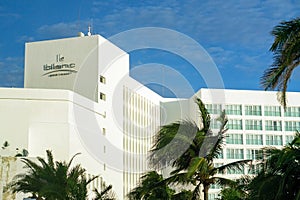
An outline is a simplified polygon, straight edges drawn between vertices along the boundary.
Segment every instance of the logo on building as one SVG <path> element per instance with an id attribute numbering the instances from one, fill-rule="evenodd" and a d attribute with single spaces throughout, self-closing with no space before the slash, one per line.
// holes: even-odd
<path id="1" fill-rule="evenodd" d="M 43 65 L 43 71 L 46 72 L 42 75 L 44 76 L 53 77 L 71 75 L 69 74 L 77 73 L 77 70 L 74 68 L 76 67 L 75 63 L 70 63 L 64 62 L 65 58 L 61 54 L 57 54 L 56 57 L 56 62 L 51 64 L 47 64 Z"/>

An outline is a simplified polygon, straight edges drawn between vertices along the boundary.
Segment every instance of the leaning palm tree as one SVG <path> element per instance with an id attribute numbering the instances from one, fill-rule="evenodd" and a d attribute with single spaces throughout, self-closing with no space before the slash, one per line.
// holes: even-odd
<path id="1" fill-rule="evenodd" d="M 54 162 L 53 157 L 51 151 L 47 150 L 47 161 L 40 157 L 37 157 L 39 164 L 27 158 L 22 158 L 22 162 L 25 164 L 25 168 L 27 169 L 26 173 L 19 174 L 15 176 L 13 181 L 11 185 L 12 187 L 12 191 L 15 192 L 31 193 L 31 197 L 38 199 L 47 199 L 51 200 L 60 199 L 70 200 L 72 199 L 85 200 L 87 196 L 87 185 L 97 177 L 94 177 L 90 179 L 86 179 L 85 173 L 85 169 L 79 165 L 71 166 L 73 160 L 78 154 L 74 155 L 68 163 L 59 161 Z"/>
<path id="2" fill-rule="evenodd" d="M 272 45 L 270 49 L 274 54 L 274 61 L 272 65 L 265 71 L 261 79 L 261 84 L 266 90 L 273 89 L 278 89 L 280 96 L 280 100 L 284 107 L 286 107 L 286 93 L 288 82 L 294 70 L 300 63 L 300 17 L 287 21 L 282 21 L 279 25 L 275 26 L 271 33 L 275 37 Z"/>
<path id="3" fill-rule="evenodd" d="M 198 199 L 201 195 L 201 185 L 203 188 L 204 200 L 208 200 L 208 190 L 210 186 L 215 183 L 223 185 L 235 184 L 233 183 L 235 182 L 225 178 L 215 176 L 219 173 L 225 172 L 223 170 L 235 168 L 241 169 L 242 165 L 247 163 L 251 160 L 241 160 L 218 167 L 214 167 L 213 160 L 217 158 L 222 153 L 224 135 L 227 130 L 226 127 L 227 119 L 224 111 L 218 119 L 221 123 L 220 129 L 218 133 L 213 133 L 210 127 L 210 116 L 202 101 L 198 97 L 195 101 L 201 113 L 199 125 L 194 122 L 185 120 L 166 125 L 161 128 L 155 139 L 155 143 L 151 152 L 150 159 L 152 166 L 158 168 L 162 166 L 171 166 L 175 169 L 171 172 L 171 176 L 164 181 L 170 184 L 185 184 L 194 186 L 193 195 L 193 199 Z"/>

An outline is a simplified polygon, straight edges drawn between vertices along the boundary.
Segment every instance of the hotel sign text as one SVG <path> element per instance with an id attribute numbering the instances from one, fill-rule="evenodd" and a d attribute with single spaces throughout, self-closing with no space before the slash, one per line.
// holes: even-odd
<path id="1" fill-rule="evenodd" d="M 57 54 L 56 57 L 56 62 L 51 64 L 47 64 L 43 65 L 43 70 L 44 72 L 43 76 L 54 77 L 60 76 L 64 76 L 69 75 L 73 73 L 77 73 L 77 70 L 75 70 L 75 63 L 65 63 L 64 61 L 64 57 L 60 55 L 62 54 Z"/>

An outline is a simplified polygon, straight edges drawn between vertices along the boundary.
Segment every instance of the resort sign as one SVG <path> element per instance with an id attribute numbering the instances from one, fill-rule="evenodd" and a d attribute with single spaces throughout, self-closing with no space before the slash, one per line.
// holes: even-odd
<path id="1" fill-rule="evenodd" d="M 69 75 L 73 73 L 77 73 L 77 70 L 75 70 L 75 63 L 68 63 L 64 62 L 64 58 L 65 59 L 61 54 L 57 54 L 56 57 L 56 62 L 51 64 L 44 64 L 43 67 L 44 74 L 42 75 L 45 76 L 51 77 L 64 76 Z"/>

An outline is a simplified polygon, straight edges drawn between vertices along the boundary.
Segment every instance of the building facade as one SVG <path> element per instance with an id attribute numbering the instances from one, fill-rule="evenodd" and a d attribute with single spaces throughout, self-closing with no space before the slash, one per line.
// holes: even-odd
<path id="1" fill-rule="evenodd" d="M 30 157 L 44 156 L 47 149 L 52 150 L 55 158 L 61 160 L 69 160 L 75 153 L 82 153 L 73 161 L 82 165 L 90 175 L 100 175 L 106 184 L 112 184 L 118 199 L 124 199 L 126 195 L 136 184 L 141 174 L 147 170 L 147 154 L 151 144 L 151 138 L 159 126 L 160 120 L 160 113 L 159 104 L 161 97 L 129 76 L 129 55 L 99 35 L 88 36 L 27 43 L 25 47 L 25 71 L 24 88 L 0 88 L 0 120 L 2 120 L 1 133 L 1 143 L 7 141 L 11 144 L 11 148 L 27 149 Z M 101 190 L 101 183 L 95 185 Z"/>
<path id="2" fill-rule="evenodd" d="M 255 165 L 255 160 L 262 158 L 262 153 L 261 148 L 266 146 L 280 148 L 293 140 L 296 131 L 300 129 L 300 106 L 298 101 L 300 94 L 295 92 L 290 92 L 287 94 L 288 100 L 288 106 L 285 111 L 277 99 L 277 92 L 234 90 L 215 90 L 201 89 L 197 94 L 205 103 L 212 116 L 212 120 L 211 127 L 214 129 L 219 127 L 216 119 L 222 110 L 225 110 L 228 120 L 224 149 L 222 155 L 213 163 L 217 166 L 221 165 L 242 159 L 252 159 L 254 164 L 250 167 L 246 167 L 241 170 L 229 170 L 224 173 L 226 177 L 234 179 L 244 174 L 253 175 L 257 173 L 258 165 Z M 220 187 L 214 184 L 210 190 L 210 199 L 215 199 L 220 191 Z"/>
<path id="3" fill-rule="evenodd" d="M 171 99 L 161 103 L 162 111 L 162 119 L 166 124 L 183 119 L 189 119 L 194 120 L 197 124 L 201 125 L 201 121 L 199 117 L 199 111 L 194 101 L 196 97 L 200 98 L 206 106 L 211 116 L 211 122 L 210 126 L 213 132 L 218 133 L 220 125 L 217 119 L 224 109 L 228 120 L 223 151 L 219 158 L 214 161 L 215 166 L 219 166 L 239 160 L 248 159 L 253 159 L 252 167 L 246 167 L 241 170 L 229 170 L 218 176 L 222 176 L 233 179 L 236 179 L 245 174 L 250 175 L 256 175 L 259 166 L 255 164 L 255 160 L 262 158 L 262 153 L 261 148 L 269 146 L 272 147 L 280 148 L 292 141 L 297 130 L 300 130 L 300 105 L 298 100 L 300 97 L 300 93 L 296 92 L 287 92 L 287 99 L 288 105 L 285 111 L 277 100 L 278 92 L 266 91 L 234 90 L 224 89 L 208 89 L 202 88 L 192 98 L 179 100 Z M 212 185 L 209 191 L 209 199 L 214 200 L 218 195 L 221 189 L 219 185 Z M 166 168 L 163 172 L 166 177 L 172 169 Z"/>
<path id="4" fill-rule="evenodd" d="M 73 162 L 81 164 L 87 171 L 90 176 L 100 175 L 101 179 L 90 186 L 101 189 L 101 183 L 112 184 L 118 199 L 125 199 L 129 191 L 136 186 L 141 175 L 148 170 L 147 157 L 152 144 L 153 137 L 161 125 L 167 124 L 182 119 L 191 119 L 199 122 L 199 114 L 193 99 L 197 96 L 205 103 L 212 117 L 211 127 L 216 130 L 218 126 L 216 119 L 222 110 L 226 110 L 228 121 L 225 145 L 222 156 L 214 163 L 219 165 L 240 159 L 258 159 L 261 155 L 260 148 L 266 146 L 281 147 L 293 139 L 294 132 L 300 128 L 300 105 L 297 101 L 300 97 L 300 93 L 288 93 L 288 107 L 285 112 L 278 102 L 276 92 L 212 89 L 201 89 L 193 97 L 185 99 L 175 99 L 163 98 L 129 76 L 129 55 L 99 35 L 93 35 L 55 40 L 27 43 L 25 47 L 25 71 L 24 88 L 0 88 L 0 119 L 1 143 L 8 140 L 12 148 L 28 149 L 30 157 L 45 156 L 46 149 L 51 149 L 55 158 L 61 160 L 69 160 L 75 153 L 82 153 Z M 234 178 L 241 174 L 250 174 L 255 173 L 255 168 L 238 171 L 228 171 L 224 175 Z M 210 199 L 216 198 L 219 188 L 215 184 L 210 190 Z"/>

